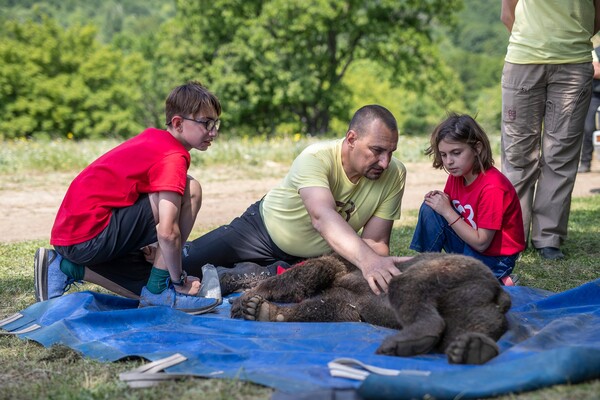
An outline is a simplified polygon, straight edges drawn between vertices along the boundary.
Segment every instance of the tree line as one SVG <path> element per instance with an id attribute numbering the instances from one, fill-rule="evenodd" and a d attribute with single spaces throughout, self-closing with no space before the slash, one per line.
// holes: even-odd
<path id="1" fill-rule="evenodd" d="M 200 80 L 223 101 L 223 131 L 233 135 L 338 134 L 345 129 L 354 110 L 365 103 L 380 103 L 396 114 L 403 134 L 425 133 L 450 110 L 479 113 L 483 103 L 482 118 L 493 124 L 500 110 L 488 110 L 491 95 L 496 103 L 504 38 L 498 18 L 499 7 L 473 0 L 377 0 L 307 0 L 300 2 L 285 0 L 105 0 L 98 5 L 74 0 L 22 1 L 0 0 L 0 38 L 0 138 L 75 138 L 131 137 L 148 126 L 164 126 L 164 98 L 173 87 L 189 80 Z M 494 22 L 487 24 L 478 10 Z"/>

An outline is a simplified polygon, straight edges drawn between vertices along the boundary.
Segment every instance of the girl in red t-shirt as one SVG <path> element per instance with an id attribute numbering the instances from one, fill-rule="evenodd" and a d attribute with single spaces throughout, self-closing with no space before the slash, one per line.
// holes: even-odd
<path id="1" fill-rule="evenodd" d="M 489 267 L 498 279 L 506 285 L 512 285 L 511 274 L 518 256 L 525 247 L 521 208 L 515 189 L 507 178 L 494 166 L 489 141 L 485 132 L 473 118 L 467 115 L 452 114 L 434 129 L 430 141 L 430 146 L 426 151 L 427 155 L 433 156 L 433 168 L 447 170 L 449 176 L 443 191 L 435 190 L 427 193 L 420 210 L 417 224 L 410 248 L 419 252 L 438 252 L 443 250 L 448 253 L 457 253 L 471 256 L 480 260 Z"/>

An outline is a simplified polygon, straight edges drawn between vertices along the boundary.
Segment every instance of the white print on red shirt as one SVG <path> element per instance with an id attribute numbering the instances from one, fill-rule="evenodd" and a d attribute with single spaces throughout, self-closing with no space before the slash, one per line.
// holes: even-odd
<path id="1" fill-rule="evenodd" d="M 472 229 L 477 229 L 477 225 L 475 221 L 474 220 L 474 214 L 473 209 L 471 205 L 467 205 L 463 206 L 461 205 L 459 200 L 453 200 L 452 203 L 453 206 L 469 224 L 474 228 Z"/>

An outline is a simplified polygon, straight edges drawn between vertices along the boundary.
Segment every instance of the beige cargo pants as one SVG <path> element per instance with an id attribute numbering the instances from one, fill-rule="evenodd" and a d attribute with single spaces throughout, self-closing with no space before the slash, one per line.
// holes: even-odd
<path id="1" fill-rule="evenodd" d="M 502 171 L 514 185 L 521 203 L 526 241 L 530 238 L 534 248 L 559 247 L 566 238 L 572 193 L 578 166 L 585 119 L 591 96 L 593 68 L 591 63 L 573 64 L 538 64 L 522 65 L 505 62 L 502 78 Z"/>

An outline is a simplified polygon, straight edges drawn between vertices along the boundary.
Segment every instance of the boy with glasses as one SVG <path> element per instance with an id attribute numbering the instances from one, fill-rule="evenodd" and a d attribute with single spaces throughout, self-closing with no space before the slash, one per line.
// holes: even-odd
<path id="1" fill-rule="evenodd" d="M 140 307 L 153 306 L 167 306 L 194 314 L 209 312 L 221 303 L 220 296 L 206 297 L 208 284 L 202 285 L 197 277 L 187 276 L 182 267 L 182 245 L 188 238 L 201 205 L 201 187 L 198 181 L 187 175 L 191 159 L 189 151 L 193 148 L 205 152 L 216 137 L 220 123 L 221 106 L 218 98 L 197 82 L 190 82 L 174 89 L 166 100 L 166 130 L 149 128 L 107 152 L 84 169 L 72 182 L 57 213 L 50 240 L 54 250 L 41 248 L 36 252 L 34 266 L 36 300 L 42 301 L 61 296 L 73 282 L 82 280 L 93 283 L 129 298 L 140 298 Z M 153 265 L 146 262 L 141 249 L 156 244 Z M 216 271 L 211 275 L 207 267 L 202 271 L 216 279 Z"/>

